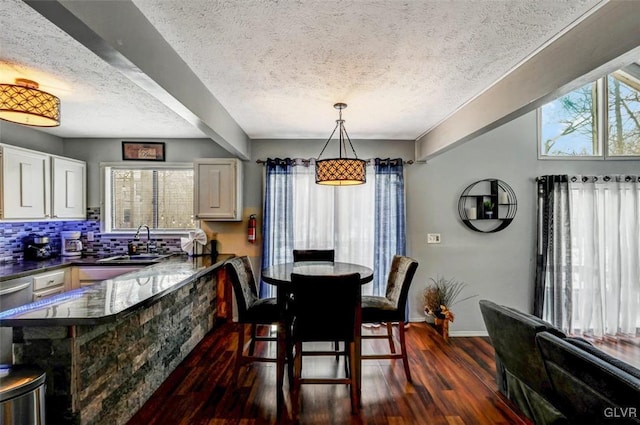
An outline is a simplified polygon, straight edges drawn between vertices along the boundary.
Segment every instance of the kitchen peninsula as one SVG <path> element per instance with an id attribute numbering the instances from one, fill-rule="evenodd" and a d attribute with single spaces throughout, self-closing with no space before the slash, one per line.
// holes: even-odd
<path id="1" fill-rule="evenodd" d="M 175 368 L 214 326 L 217 305 L 216 300 L 218 275 L 224 262 L 233 255 L 221 255 L 217 257 L 171 258 L 130 273 L 60 294 L 1 314 L 0 326 L 13 326 L 14 338 L 14 359 L 16 364 L 36 364 L 47 372 L 47 423 L 100 424 L 123 424 L 138 410 Z"/>

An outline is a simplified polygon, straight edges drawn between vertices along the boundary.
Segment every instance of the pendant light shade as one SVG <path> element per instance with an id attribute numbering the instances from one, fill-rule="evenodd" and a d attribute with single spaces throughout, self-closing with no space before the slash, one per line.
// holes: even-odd
<path id="1" fill-rule="evenodd" d="M 344 121 L 342 118 L 342 110 L 348 106 L 344 103 L 336 103 L 333 107 L 339 110 L 339 118 L 336 122 L 334 129 L 319 155 L 316 161 L 316 183 L 323 185 L 332 185 L 336 186 L 357 185 L 362 184 L 366 182 L 366 161 L 357 158 L 357 155 L 344 126 Z M 339 158 L 321 159 L 320 158 L 336 131 L 338 129 L 339 137 Z M 350 158 L 346 157 L 346 145 L 347 140 L 355 158 Z M 345 156 L 343 157 L 344 150 Z"/>
<path id="2" fill-rule="evenodd" d="M 41 90 L 38 90 L 38 83 L 25 79 L 16 79 L 14 84 L 0 84 L 0 119 L 20 124 L 41 127 L 54 127 L 60 125 L 60 102 L 59 98 Z"/>

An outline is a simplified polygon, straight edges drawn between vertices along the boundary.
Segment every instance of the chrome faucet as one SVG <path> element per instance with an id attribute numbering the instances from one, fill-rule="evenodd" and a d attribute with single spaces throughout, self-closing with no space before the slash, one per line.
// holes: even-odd
<path id="1" fill-rule="evenodd" d="M 148 225 L 144 224 L 143 224 L 139 226 L 133 239 L 136 240 L 140 240 L 140 235 L 139 237 L 140 232 L 143 227 L 146 228 L 147 233 L 146 252 L 148 255 L 150 252 L 151 248 L 155 250 L 155 245 L 151 245 L 150 242 L 151 242 L 150 237 L 150 229 Z"/>

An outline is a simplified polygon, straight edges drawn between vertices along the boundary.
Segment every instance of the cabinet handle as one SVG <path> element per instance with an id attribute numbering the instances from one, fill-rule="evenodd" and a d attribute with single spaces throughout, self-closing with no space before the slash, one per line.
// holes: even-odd
<path id="1" fill-rule="evenodd" d="M 10 288 L 0 291 L 0 295 L 6 295 L 14 293 L 22 290 L 30 286 L 32 282 L 29 282 L 24 284 Z"/>

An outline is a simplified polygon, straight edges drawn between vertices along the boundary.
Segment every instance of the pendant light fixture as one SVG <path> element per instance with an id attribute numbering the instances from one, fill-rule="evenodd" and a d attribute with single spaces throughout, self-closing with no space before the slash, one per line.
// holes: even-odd
<path id="1" fill-rule="evenodd" d="M 366 161 L 357 158 L 357 155 L 344 126 L 344 121 L 342 118 L 342 110 L 346 108 L 348 104 L 342 103 L 337 103 L 333 105 L 339 112 L 339 117 L 333 130 L 318 157 L 316 161 L 316 183 L 323 185 L 332 185 L 336 186 L 349 185 L 358 185 L 366 182 Z M 338 129 L 339 137 L 339 158 L 334 158 L 321 160 L 320 158 L 334 135 Z M 354 156 L 353 159 L 347 157 L 347 140 Z M 343 158 L 343 150 L 345 155 Z"/>
<path id="2" fill-rule="evenodd" d="M 20 124 L 39 127 L 54 127 L 60 125 L 60 102 L 59 98 L 41 90 L 38 90 L 38 83 L 27 79 L 16 79 L 14 84 L 0 84 L 0 119 Z"/>

